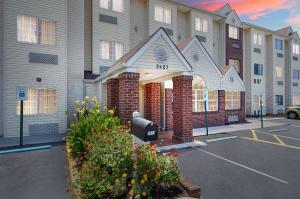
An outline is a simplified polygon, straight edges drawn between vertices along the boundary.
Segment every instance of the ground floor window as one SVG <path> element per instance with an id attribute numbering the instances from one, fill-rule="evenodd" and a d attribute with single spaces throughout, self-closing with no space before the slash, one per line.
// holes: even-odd
<path id="1" fill-rule="evenodd" d="M 52 89 L 47 89 L 41 88 L 35 89 L 37 88 L 28 88 L 28 98 L 24 103 L 24 115 L 33 115 L 40 114 L 55 113 L 56 111 L 56 90 Z M 17 101 L 16 106 L 16 113 L 20 115 L 20 103 L 21 102 Z"/>
<path id="2" fill-rule="evenodd" d="M 293 96 L 293 105 L 300 105 L 300 96 Z"/>
<path id="3" fill-rule="evenodd" d="M 240 92 L 226 92 L 225 95 L 225 110 L 237 110 L 241 109 L 241 96 Z"/>
<path id="4" fill-rule="evenodd" d="M 204 112 L 205 110 L 205 100 L 206 102 L 207 111 L 218 111 L 218 91 L 210 90 L 208 90 L 206 89 L 206 85 L 204 81 L 201 77 L 197 76 L 195 76 L 193 80 L 193 112 Z"/>
<path id="5" fill-rule="evenodd" d="M 254 95 L 253 98 L 253 104 L 255 108 L 259 108 L 260 106 L 260 96 L 256 95 Z"/>
<path id="6" fill-rule="evenodd" d="M 282 106 L 283 104 L 283 95 L 275 95 L 275 101 L 278 106 Z"/>

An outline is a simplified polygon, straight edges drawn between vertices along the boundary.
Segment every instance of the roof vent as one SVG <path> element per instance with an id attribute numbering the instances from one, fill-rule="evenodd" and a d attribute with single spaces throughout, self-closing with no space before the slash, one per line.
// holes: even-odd
<path id="1" fill-rule="evenodd" d="M 167 61 L 168 57 L 167 56 L 167 52 L 163 46 L 157 46 L 154 50 L 154 56 L 159 63 L 161 63 Z"/>

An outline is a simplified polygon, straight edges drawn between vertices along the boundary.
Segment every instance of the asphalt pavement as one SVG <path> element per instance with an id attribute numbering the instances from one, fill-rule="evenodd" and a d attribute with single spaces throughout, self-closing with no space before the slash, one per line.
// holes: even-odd
<path id="1" fill-rule="evenodd" d="M 65 150 L 65 145 L 57 145 L 48 150 L 37 151 L 4 155 L 0 155 L 0 198 L 3 199 L 67 199 L 71 198 L 70 193 L 67 192 L 67 182 L 68 184 L 67 176 Z"/>
<path id="2" fill-rule="evenodd" d="M 275 121 L 283 124 L 279 126 L 261 129 L 232 132 L 209 136 L 202 136 L 195 138 L 207 142 L 207 146 L 185 150 L 180 152 L 180 157 L 178 163 L 182 173 L 201 188 L 203 199 L 300 199 L 300 174 L 299 170 L 300 166 L 300 120 L 290 120 L 280 119 Z"/>

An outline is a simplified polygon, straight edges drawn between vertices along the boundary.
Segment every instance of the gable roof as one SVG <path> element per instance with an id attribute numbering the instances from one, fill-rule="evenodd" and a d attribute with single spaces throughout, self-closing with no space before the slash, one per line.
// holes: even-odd
<path id="1" fill-rule="evenodd" d="M 240 77 L 239 75 L 234 67 L 235 66 L 229 65 L 225 66 L 220 67 L 220 68 L 223 72 L 224 73 L 221 82 L 225 80 L 226 80 L 227 77 L 232 71 L 233 73 L 238 80 L 241 86 L 242 86 L 242 90 L 238 90 L 241 91 L 245 91 L 245 85 L 243 81 Z M 221 86 L 224 85 L 224 86 L 227 84 L 221 84 Z M 233 90 L 236 88 L 232 88 Z"/>

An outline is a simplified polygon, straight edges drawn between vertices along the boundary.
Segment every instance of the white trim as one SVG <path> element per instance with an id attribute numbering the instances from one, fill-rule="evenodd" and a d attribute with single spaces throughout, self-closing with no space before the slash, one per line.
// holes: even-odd
<path id="1" fill-rule="evenodd" d="M 186 49 L 187 51 L 193 43 L 193 42 L 197 41 L 196 42 L 202 51 L 206 56 L 211 64 L 213 65 L 217 72 L 220 76 L 222 78 L 223 76 L 215 62 L 213 61 L 211 57 L 208 53 L 203 45 L 196 37 L 195 35 L 194 37 L 189 43 L 182 51 L 182 53 L 185 53 Z"/>
<path id="2" fill-rule="evenodd" d="M 177 48 L 175 45 L 167 35 L 163 29 L 162 28 L 156 32 L 151 38 L 151 39 L 144 44 L 143 47 L 138 50 L 125 64 L 129 66 L 133 65 L 134 62 L 145 52 L 147 48 L 151 45 L 161 36 L 164 38 L 173 50 L 181 62 L 183 63 L 187 70 L 187 72 L 191 72 L 192 70 L 192 68 L 185 58 Z"/>
<path id="3" fill-rule="evenodd" d="M 221 82 L 226 79 L 226 78 L 231 71 L 233 71 L 233 73 L 234 73 L 236 77 L 239 81 L 243 87 L 243 90 L 241 91 L 245 91 L 245 86 L 244 82 L 243 82 L 233 66 L 230 66 L 230 69 L 229 69 L 221 80 Z M 222 88 L 222 83 L 221 86 Z"/>

